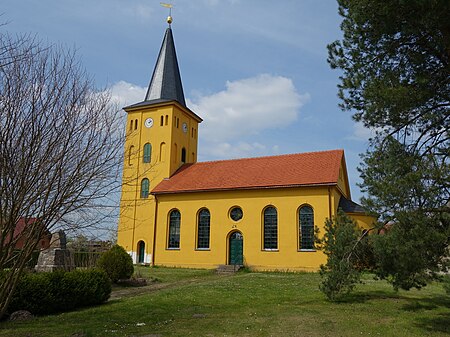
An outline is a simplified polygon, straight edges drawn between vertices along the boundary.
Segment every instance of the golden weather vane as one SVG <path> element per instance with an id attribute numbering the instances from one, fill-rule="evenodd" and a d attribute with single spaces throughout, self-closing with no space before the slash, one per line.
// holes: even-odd
<path id="1" fill-rule="evenodd" d="M 167 17 L 167 21 L 169 25 L 171 24 L 173 20 L 171 15 L 171 11 L 173 7 L 173 4 L 166 3 L 162 3 L 161 1 L 160 5 L 164 7 L 169 8 L 169 16 Z"/>

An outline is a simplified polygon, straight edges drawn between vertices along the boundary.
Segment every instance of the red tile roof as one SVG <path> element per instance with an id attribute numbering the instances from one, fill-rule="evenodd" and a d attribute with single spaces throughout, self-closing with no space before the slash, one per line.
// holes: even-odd
<path id="1" fill-rule="evenodd" d="M 326 151 L 253 158 L 205 162 L 184 165 L 171 177 L 162 181 L 152 190 L 152 194 L 157 194 L 204 191 L 266 188 L 291 187 L 310 185 L 336 185 L 338 180 L 340 167 L 344 154 L 343 150 Z"/>

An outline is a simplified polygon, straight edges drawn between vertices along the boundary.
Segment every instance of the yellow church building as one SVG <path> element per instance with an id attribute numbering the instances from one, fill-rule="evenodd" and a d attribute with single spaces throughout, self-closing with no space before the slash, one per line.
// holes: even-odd
<path id="1" fill-rule="evenodd" d="M 317 270 L 321 264 L 326 262 L 326 256 L 314 246 L 314 232 L 317 227 L 323 235 L 325 219 L 335 216 L 339 207 L 356 220 L 361 227 L 368 227 L 373 219 L 365 214 L 360 205 L 351 201 L 344 151 L 338 150 L 205 162 L 197 162 L 199 125 L 203 120 L 186 106 L 171 27 L 169 23 L 144 101 L 125 107 L 127 119 L 122 191 L 118 232 L 118 243 L 132 256 L 134 263 L 195 268 L 216 268 L 221 265 L 246 266 L 255 270 Z"/>

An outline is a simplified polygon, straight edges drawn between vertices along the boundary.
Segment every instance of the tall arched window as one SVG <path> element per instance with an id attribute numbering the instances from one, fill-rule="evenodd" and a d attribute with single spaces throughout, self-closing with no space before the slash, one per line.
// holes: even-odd
<path id="1" fill-rule="evenodd" d="M 132 144 L 129 148 L 128 159 L 128 165 L 131 166 L 132 164 L 132 158 L 134 151 L 134 147 Z"/>
<path id="2" fill-rule="evenodd" d="M 152 148 L 150 143 L 146 143 L 144 146 L 143 151 L 143 162 L 146 163 L 150 163 L 151 159 L 151 156 Z"/>
<path id="3" fill-rule="evenodd" d="M 264 249 L 277 249 L 277 211 L 275 207 L 270 206 L 265 209 L 263 218 L 264 224 Z"/>
<path id="4" fill-rule="evenodd" d="M 141 198 L 148 198 L 149 194 L 149 186 L 150 184 L 149 179 L 145 178 L 141 181 Z"/>
<path id="5" fill-rule="evenodd" d="M 210 237 L 210 213 L 208 209 L 202 209 L 198 214 L 198 218 L 197 239 L 197 248 L 200 249 L 209 249 Z"/>
<path id="6" fill-rule="evenodd" d="M 173 163 L 177 163 L 178 156 L 177 151 L 177 146 L 176 142 L 173 146 L 173 155 L 172 153 L 173 159 Z"/>
<path id="7" fill-rule="evenodd" d="M 166 145 L 165 142 L 162 142 L 160 145 L 160 153 L 159 160 L 160 162 L 164 162 L 165 160 Z"/>
<path id="8" fill-rule="evenodd" d="M 170 212 L 169 219 L 169 227 L 168 248 L 171 249 L 179 249 L 180 247 L 180 233 L 181 215 L 179 211 L 178 210 L 174 210 Z"/>
<path id="9" fill-rule="evenodd" d="M 181 161 L 182 163 L 186 163 L 186 150 L 183 146 L 181 153 Z"/>
<path id="10" fill-rule="evenodd" d="M 304 250 L 311 250 L 315 249 L 314 246 L 314 215 L 312 207 L 308 206 L 302 206 L 299 211 L 299 249 Z"/>

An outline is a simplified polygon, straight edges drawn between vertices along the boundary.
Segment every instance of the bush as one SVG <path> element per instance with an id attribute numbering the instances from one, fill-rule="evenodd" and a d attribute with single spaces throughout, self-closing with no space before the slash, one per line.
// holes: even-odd
<path id="1" fill-rule="evenodd" d="M 320 266 L 320 274 L 322 279 L 319 288 L 331 301 L 338 300 L 352 291 L 357 283 L 360 282 L 361 269 L 366 266 L 370 250 L 367 246 L 367 239 L 360 240 L 361 230 L 357 227 L 356 223 L 343 212 L 340 209 L 336 218 L 332 220 L 328 219 L 325 224 L 325 233 L 324 237 L 321 241 L 323 251 L 327 256 L 327 263 Z"/>
<path id="2" fill-rule="evenodd" d="M 118 245 L 114 245 L 111 249 L 106 252 L 99 258 L 98 263 L 98 267 L 104 270 L 110 278 L 112 282 L 116 283 L 120 279 L 127 279 L 131 277 L 134 271 L 133 262 L 131 257 L 125 250 L 125 249 Z"/>
<path id="3" fill-rule="evenodd" d="M 15 291 L 8 311 L 13 312 L 19 310 L 27 310 L 35 314 L 47 314 L 61 312 L 71 310 L 80 307 L 93 305 L 103 303 L 109 298 L 111 291 L 111 283 L 105 272 L 101 270 L 78 270 L 70 272 L 58 271 L 50 273 L 25 273 L 20 279 Z"/>

